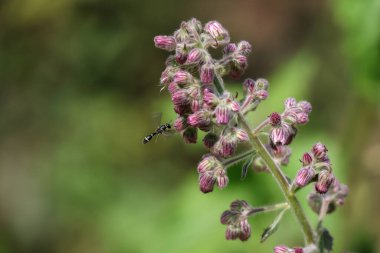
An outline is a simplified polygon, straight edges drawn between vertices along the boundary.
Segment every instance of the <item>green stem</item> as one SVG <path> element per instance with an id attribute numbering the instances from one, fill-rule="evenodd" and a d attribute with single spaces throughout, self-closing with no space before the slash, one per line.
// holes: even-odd
<path id="1" fill-rule="evenodd" d="M 258 137 L 252 133 L 252 131 L 244 117 L 241 113 L 238 113 L 238 118 L 241 125 L 247 132 L 251 140 L 257 149 L 258 154 L 263 158 L 272 174 L 278 184 L 295 215 L 297 220 L 299 223 L 304 234 L 306 244 L 314 244 L 314 234 L 309 222 L 297 198 L 290 189 L 290 186 L 285 176 L 282 171 L 279 167 L 274 161 L 269 153 L 266 149 L 264 145 Z"/>
<path id="2" fill-rule="evenodd" d="M 250 150 L 245 152 L 230 158 L 223 161 L 223 163 L 225 166 L 229 166 L 238 162 L 245 159 L 250 156 L 254 155 L 256 152 L 256 150 Z"/>

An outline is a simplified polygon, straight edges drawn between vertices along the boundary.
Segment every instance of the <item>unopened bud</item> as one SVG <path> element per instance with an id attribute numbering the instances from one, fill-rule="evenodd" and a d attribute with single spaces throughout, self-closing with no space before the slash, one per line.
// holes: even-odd
<path id="1" fill-rule="evenodd" d="M 298 113 L 296 117 L 297 123 L 298 124 L 302 124 L 300 125 L 308 123 L 309 119 L 308 114 L 306 113 L 299 113 L 299 115 Z"/>
<path id="2" fill-rule="evenodd" d="M 329 188 L 334 181 L 335 179 L 334 175 L 330 172 L 326 170 L 322 170 L 319 174 L 317 183 L 315 185 L 315 190 L 320 193 L 322 194 L 326 193 L 329 189 Z"/>
<path id="3" fill-rule="evenodd" d="M 310 165 L 313 161 L 313 159 L 311 155 L 309 154 L 311 153 L 304 153 L 302 159 L 303 166 L 305 166 Z"/>
<path id="4" fill-rule="evenodd" d="M 212 47 L 217 47 L 221 45 L 226 45 L 230 40 L 228 32 L 219 22 L 215 21 L 211 21 L 207 23 L 206 23 L 204 27 L 204 31 L 206 32 L 214 39 L 215 43 L 213 43 Z"/>
<path id="5" fill-rule="evenodd" d="M 287 247 L 282 245 L 283 246 L 276 246 L 274 249 L 274 253 L 288 253 L 292 252 L 289 250 L 291 249 Z"/>
<path id="6" fill-rule="evenodd" d="M 184 117 L 178 117 L 174 122 L 174 127 L 178 132 L 179 130 L 179 132 L 183 130 L 188 126 L 187 123 L 186 118 Z"/>
<path id="7" fill-rule="evenodd" d="M 316 158 L 320 159 L 325 157 L 327 155 L 327 151 L 328 151 L 325 145 L 319 142 L 314 145 L 313 144 L 312 151 L 312 152 Z"/>
<path id="8" fill-rule="evenodd" d="M 176 42 L 173 36 L 168 36 L 160 35 L 154 37 L 154 42 L 156 47 L 167 51 L 171 51 L 175 50 L 176 46 Z"/>
<path id="9" fill-rule="evenodd" d="M 210 132 L 208 133 L 207 133 L 203 139 L 203 143 L 206 148 L 211 149 L 215 144 L 218 140 L 218 136 L 215 134 L 211 132 Z"/>
<path id="10" fill-rule="evenodd" d="M 312 111 L 312 107 L 310 103 L 306 101 L 301 101 L 297 103 L 297 107 L 300 107 L 304 112 L 308 114 Z"/>
<path id="11" fill-rule="evenodd" d="M 237 46 L 237 50 L 241 53 L 246 56 L 252 51 L 252 47 L 250 43 L 246 41 L 243 41 L 239 42 Z"/>
<path id="12" fill-rule="evenodd" d="M 197 142 L 197 129 L 195 128 L 188 127 L 188 129 L 187 127 L 183 133 L 183 138 L 186 144 L 193 144 Z"/>
<path id="13" fill-rule="evenodd" d="M 245 80 L 244 80 L 243 84 L 243 88 L 247 90 L 249 92 L 247 93 L 253 94 L 255 90 L 255 81 L 253 79 L 249 78 Z"/>
<path id="14" fill-rule="evenodd" d="M 205 84 L 209 84 L 213 82 L 214 76 L 214 67 L 212 63 L 206 63 L 204 64 L 203 64 L 200 70 L 200 78 L 202 83 Z"/>
<path id="15" fill-rule="evenodd" d="M 281 115 L 276 112 L 272 113 L 269 117 L 269 121 L 272 126 L 280 126 L 281 124 Z"/>
<path id="16" fill-rule="evenodd" d="M 287 98 L 284 103 L 286 109 L 290 108 L 295 107 L 297 103 L 295 98 Z"/>
<path id="17" fill-rule="evenodd" d="M 200 110 L 190 115 L 187 120 L 188 124 L 195 127 L 204 126 L 206 126 L 210 124 L 211 120 L 211 115 L 209 111 L 204 110 Z"/>
<path id="18" fill-rule="evenodd" d="M 235 43 L 230 43 L 228 44 L 224 47 L 223 52 L 225 54 L 229 54 L 235 52 L 237 49 L 237 47 Z"/>
<path id="19" fill-rule="evenodd" d="M 268 90 L 269 86 L 269 84 L 268 80 L 267 80 L 263 78 L 260 78 L 256 80 L 256 88 L 259 90 Z"/>
<path id="20" fill-rule="evenodd" d="M 303 187 L 307 185 L 315 175 L 315 170 L 310 167 L 305 167 L 301 169 L 300 169 L 296 177 L 295 182 L 299 187 Z"/>
<path id="21" fill-rule="evenodd" d="M 196 64 L 202 61 L 203 60 L 204 52 L 204 51 L 198 48 L 193 48 L 189 53 L 187 59 L 187 64 Z"/>

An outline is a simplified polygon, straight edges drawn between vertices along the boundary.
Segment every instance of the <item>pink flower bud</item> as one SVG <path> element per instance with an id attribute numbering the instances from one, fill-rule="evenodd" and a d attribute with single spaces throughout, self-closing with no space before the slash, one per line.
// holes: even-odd
<path id="1" fill-rule="evenodd" d="M 173 94 L 180 89 L 179 85 L 177 83 L 173 82 L 171 82 L 168 86 L 168 92 L 169 90 L 170 94 L 174 95 Z"/>
<path id="2" fill-rule="evenodd" d="M 216 42 L 211 46 L 216 47 L 220 45 L 225 45 L 230 42 L 228 41 L 230 40 L 228 32 L 219 22 L 215 21 L 211 21 L 207 23 L 206 23 L 204 27 L 204 31 L 210 35 L 214 40 Z"/>
<path id="3" fill-rule="evenodd" d="M 177 114 L 182 115 L 184 115 L 192 112 L 189 104 L 177 104 L 179 105 L 174 104 L 174 110 Z"/>
<path id="4" fill-rule="evenodd" d="M 307 185 L 315 175 L 315 170 L 310 167 L 305 167 L 299 170 L 295 180 L 295 182 L 299 187 L 303 187 Z"/>
<path id="5" fill-rule="evenodd" d="M 274 249 L 274 253 L 289 253 L 291 252 L 289 248 L 285 246 L 276 246 Z"/>
<path id="6" fill-rule="evenodd" d="M 312 107 L 310 103 L 306 101 L 301 101 L 297 103 L 297 107 L 300 107 L 304 112 L 308 114 L 312 111 Z"/>
<path id="7" fill-rule="evenodd" d="M 174 127 L 178 132 L 182 131 L 186 128 L 188 127 L 187 122 L 185 117 L 178 117 L 174 122 Z"/>
<path id="8" fill-rule="evenodd" d="M 198 165 L 197 169 L 198 173 L 205 173 L 206 171 L 223 170 L 223 166 L 221 162 L 215 157 L 211 155 L 207 155 L 202 159 Z"/>
<path id="9" fill-rule="evenodd" d="M 211 149 L 215 144 L 218 140 L 218 136 L 215 134 L 211 132 L 210 132 L 208 133 L 207 133 L 203 139 L 203 143 L 206 148 Z"/>
<path id="10" fill-rule="evenodd" d="M 235 133 L 237 138 L 241 141 L 247 141 L 249 140 L 249 136 L 248 136 L 247 132 L 242 129 L 238 128 L 235 128 Z"/>
<path id="11" fill-rule="evenodd" d="M 219 101 L 218 97 L 208 89 L 206 88 L 203 93 L 203 99 L 204 101 L 208 106 L 213 107 L 217 105 Z"/>
<path id="12" fill-rule="evenodd" d="M 252 51 L 252 47 L 250 43 L 246 41 L 243 41 L 239 42 L 237 46 L 237 50 L 241 53 L 246 56 Z"/>
<path id="13" fill-rule="evenodd" d="M 280 126 L 281 124 L 281 115 L 276 112 L 272 113 L 269 117 L 269 121 L 272 126 Z"/>
<path id="14" fill-rule="evenodd" d="M 259 100 L 265 100 L 268 96 L 268 92 L 265 90 L 260 90 L 256 92 L 255 95 Z"/>
<path id="15" fill-rule="evenodd" d="M 295 98 L 289 98 L 285 100 L 284 104 L 286 109 L 291 108 L 296 106 L 297 102 L 296 102 Z"/>
<path id="16" fill-rule="evenodd" d="M 241 231 L 239 237 L 239 238 L 241 241 L 245 241 L 248 240 L 251 234 L 251 227 L 247 220 L 248 219 L 245 219 L 240 222 Z"/>
<path id="17" fill-rule="evenodd" d="M 296 248 L 293 248 L 294 253 L 303 253 L 303 249 L 299 247 L 294 247 Z"/>
<path id="18" fill-rule="evenodd" d="M 300 113 L 296 115 L 296 118 L 297 124 L 304 124 L 308 123 L 309 119 L 309 118 L 307 113 Z"/>
<path id="19" fill-rule="evenodd" d="M 213 82 L 214 76 L 214 67 L 212 63 L 206 63 L 204 64 L 203 64 L 200 70 L 200 78 L 202 83 L 205 84 L 209 84 Z"/>
<path id="20" fill-rule="evenodd" d="M 192 75 L 186 71 L 182 70 L 179 70 L 174 74 L 173 81 L 179 84 L 185 84 L 192 81 Z"/>
<path id="21" fill-rule="evenodd" d="M 175 50 L 176 46 L 176 42 L 173 36 L 168 36 L 160 35 L 154 37 L 154 42 L 156 47 L 164 50 L 171 51 Z"/>
<path id="22" fill-rule="evenodd" d="M 216 181 L 219 188 L 222 189 L 223 189 L 228 185 L 229 179 L 223 172 L 222 175 L 217 176 L 217 181 Z"/>
<path id="23" fill-rule="evenodd" d="M 229 240 L 236 240 L 239 236 L 240 232 L 240 228 L 235 226 L 229 225 L 227 226 L 226 235 L 226 239 Z"/>
<path id="24" fill-rule="evenodd" d="M 315 190 L 320 193 L 323 194 L 327 192 L 334 181 L 335 179 L 334 175 L 330 172 L 326 170 L 322 170 L 319 174 L 318 177 L 318 181 L 315 185 Z"/>
<path id="25" fill-rule="evenodd" d="M 253 94 L 255 90 L 255 81 L 253 79 L 249 78 L 245 80 L 244 80 L 243 84 L 243 88 L 247 90 L 249 92 L 247 93 Z"/>
<path id="26" fill-rule="evenodd" d="M 268 80 L 267 80 L 263 78 L 260 78 L 256 80 L 256 88 L 259 90 L 268 90 L 269 86 L 269 84 Z"/>
<path id="27" fill-rule="evenodd" d="M 309 154 L 311 153 L 304 153 L 302 159 L 303 166 L 305 166 L 310 165 L 313 161 L 313 159 L 311 155 Z"/>
<path id="28" fill-rule="evenodd" d="M 200 174 L 199 178 L 199 182 L 200 190 L 204 193 L 208 193 L 213 191 L 214 183 L 215 185 L 216 180 L 213 175 L 209 172 L 205 172 L 205 173 Z"/>
<path id="29" fill-rule="evenodd" d="M 314 145 L 313 144 L 312 151 L 312 152 L 316 158 L 320 159 L 325 157 L 327 155 L 327 151 L 328 151 L 326 147 L 326 146 L 319 142 Z"/>
<path id="30" fill-rule="evenodd" d="M 181 105 L 185 105 L 189 104 L 189 95 L 188 91 L 184 89 L 180 89 L 173 93 L 172 98 L 173 104 L 176 106 Z"/>
<path id="31" fill-rule="evenodd" d="M 247 67 L 248 63 L 247 58 L 245 55 L 239 54 L 237 55 L 235 55 L 233 59 L 234 66 L 236 69 L 244 71 Z"/>
<path id="32" fill-rule="evenodd" d="M 270 133 L 270 143 L 271 147 L 275 149 L 276 147 L 277 146 L 290 144 L 292 140 L 296 134 L 297 133 L 296 128 L 293 127 L 286 124 L 284 124 L 280 127 L 277 127 L 272 129 Z"/>
<path id="33" fill-rule="evenodd" d="M 225 54 L 229 54 L 235 52 L 237 49 L 237 47 L 235 43 L 231 43 L 227 44 L 223 50 L 224 55 Z"/>
<path id="34" fill-rule="evenodd" d="M 204 51 L 198 48 L 193 48 L 189 53 L 187 59 L 187 64 L 196 64 L 202 61 L 204 56 Z"/>
<path id="35" fill-rule="evenodd" d="M 186 144 L 195 144 L 197 141 L 197 130 L 198 129 L 189 127 L 190 128 L 186 128 L 183 132 L 183 138 Z"/>
<path id="36" fill-rule="evenodd" d="M 211 120 L 211 115 L 208 111 L 204 110 L 200 110 L 190 115 L 187 120 L 188 124 L 195 127 L 202 126 L 206 126 L 210 124 Z"/>

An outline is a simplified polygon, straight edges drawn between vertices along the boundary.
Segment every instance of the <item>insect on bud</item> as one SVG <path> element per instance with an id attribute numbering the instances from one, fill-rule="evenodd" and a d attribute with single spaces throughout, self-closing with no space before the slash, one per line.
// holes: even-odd
<path id="1" fill-rule="evenodd" d="M 154 37 L 154 42 L 156 47 L 167 51 L 174 51 L 176 47 L 176 42 L 173 36 L 168 36 L 160 35 Z"/>

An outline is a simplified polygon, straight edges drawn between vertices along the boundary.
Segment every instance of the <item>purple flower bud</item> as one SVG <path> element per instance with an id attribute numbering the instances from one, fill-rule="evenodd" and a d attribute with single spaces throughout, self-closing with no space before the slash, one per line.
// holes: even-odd
<path id="1" fill-rule="evenodd" d="M 187 59 L 187 64 L 196 64 L 202 61 L 204 56 L 204 51 L 198 48 L 193 48 L 189 53 Z"/>
<path id="2" fill-rule="evenodd" d="M 295 98 L 289 98 L 285 100 L 284 104 L 286 109 L 291 108 L 296 106 L 297 102 L 296 102 Z"/>
<path id="3" fill-rule="evenodd" d="M 211 115 L 209 111 L 204 110 L 200 110 L 190 115 L 187 120 L 188 124 L 195 127 L 204 126 L 206 126 L 210 124 L 211 120 Z"/>
<path id="4" fill-rule="evenodd" d="M 174 122 L 174 127 L 178 132 L 182 131 L 186 128 L 187 128 L 188 124 L 187 126 L 187 121 L 185 117 L 178 117 Z"/>
<path id="5" fill-rule="evenodd" d="M 226 175 L 224 171 L 222 171 L 224 172 L 219 175 L 218 175 L 216 179 L 218 180 L 216 182 L 217 184 L 220 189 L 224 189 L 228 184 L 229 180 L 228 176 Z"/>
<path id="6" fill-rule="evenodd" d="M 309 119 L 308 114 L 306 113 L 300 113 L 296 115 L 297 124 L 304 124 L 308 123 Z"/>
<path id="7" fill-rule="evenodd" d="M 294 247 L 296 248 L 293 248 L 294 253 L 303 253 L 303 249 L 299 247 Z"/>
<path id="8" fill-rule="evenodd" d="M 239 54 L 237 55 L 235 55 L 233 59 L 233 62 L 236 69 L 244 71 L 247 67 L 248 63 L 247 58 L 245 55 Z"/>
<path id="9" fill-rule="evenodd" d="M 168 36 L 160 35 L 154 37 L 154 42 L 156 47 L 167 51 L 171 51 L 175 50 L 176 46 L 176 42 L 173 36 Z"/>
<path id="10" fill-rule="evenodd" d="M 255 81 L 253 79 L 249 78 L 245 80 L 244 80 L 243 84 L 243 88 L 247 90 L 249 92 L 247 93 L 253 94 L 255 90 Z"/>
<path id="11" fill-rule="evenodd" d="M 177 104 L 179 105 L 174 105 L 174 110 L 177 114 L 182 115 L 184 115 L 192 112 L 189 104 Z"/>
<path id="12" fill-rule="evenodd" d="M 310 165 L 313 161 L 313 159 L 311 155 L 309 154 L 311 153 L 304 153 L 302 159 L 303 166 L 305 166 Z"/>
<path id="13" fill-rule="evenodd" d="M 246 56 L 252 51 L 252 47 L 250 43 L 246 41 L 243 41 L 239 42 L 237 46 L 237 50 L 241 53 Z"/>
<path id="14" fill-rule="evenodd" d="M 173 104 L 176 106 L 182 105 L 186 105 L 189 104 L 189 93 L 188 91 L 184 89 L 180 89 L 173 93 L 172 98 Z"/>
<path id="15" fill-rule="evenodd" d="M 237 140 L 236 138 L 232 138 L 228 133 L 228 135 L 224 135 L 220 137 L 219 141 L 214 145 L 212 152 L 218 155 L 223 157 L 227 157 L 231 156 L 235 152 L 237 145 Z"/>
<path id="16" fill-rule="evenodd" d="M 268 90 L 269 86 L 269 84 L 268 80 L 267 80 L 263 78 L 260 78 L 256 80 L 256 88 L 259 90 Z"/>
<path id="17" fill-rule="evenodd" d="M 248 240 L 251 234 L 251 227 L 247 220 L 248 219 L 245 219 L 240 222 L 241 231 L 239 237 L 239 238 L 241 241 L 245 241 Z"/>
<path id="18" fill-rule="evenodd" d="M 306 101 L 300 101 L 299 103 L 298 101 L 297 107 L 300 107 L 304 112 L 308 114 L 312 111 L 312 107 L 310 103 Z"/>
<path id="19" fill-rule="evenodd" d="M 193 144 L 197 142 L 197 130 L 198 129 L 189 127 L 185 129 L 183 133 L 183 138 L 186 144 Z"/>
<path id="20" fill-rule="evenodd" d="M 253 208 L 246 202 L 248 201 L 242 200 L 237 200 L 233 201 L 230 205 L 230 209 L 233 211 L 239 211 L 241 213 L 245 212 Z"/>
<path id="21" fill-rule="evenodd" d="M 274 249 L 274 253 L 289 253 L 291 252 L 289 248 L 285 246 L 281 245 L 283 246 L 276 246 Z"/>
<path id="22" fill-rule="evenodd" d="M 179 84 L 187 84 L 187 83 L 192 81 L 192 75 L 186 71 L 182 70 L 179 70 L 174 74 L 173 81 Z"/>
<path id="23" fill-rule="evenodd" d="M 270 133 L 270 144 L 273 149 L 275 149 L 277 145 L 278 146 L 282 145 L 286 145 L 290 144 L 292 140 L 296 134 L 297 131 L 296 130 L 294 127 L 284 124 L 280 127 L 277 127 L 272 129 Z"/>
<path id="24" fill-rule="evenodd" d="M 219 101 L 218 97 L 208 89 L 206 88 L 203 93 L 203 99 L 204 101 L 208 106 L 213 107 L 217 105 Z"/>
<path id="25" fill-rule="evenodd" d="M 221 162 L 215 157 L 211 155 L 205 155 L 198 165 L 197 170 L 200 174 L 207 172 L 205 171 L 223 170 L 223 166 Z"/>
<path id="26" fill-rule="evenodd" d="M 312 152 L 316 158 L 321 159 L 325 157 L 326 157 L 328 149 L 327 151 L 327 149 L 325 145 L 319 142 L 314 145 L 313 144 L 312 151 Z"/>
<path id="27" fill-rule="evenodd" d="M 180 89 L 179 85 L 177 83 L 173 82 L 171 82 L 168 86 L 168 90 L 172 96 L 176 91 L 178 91 Z"/>
<path id="28" fill-rule="evenodd" d="M 307 185 L 315 175 L 315 170 L 310 167 L 304 167 L 299 170 L 295 180 L 295 182 L 299 187 L 303 187 Z"/>
<path id="29" fill-rule="evenodd" d="M 216 120 L 217 124 L 226 125 L 230 120 L 232 116 L 232 113 L 230 108 L 225 104 L 220 104 L 216 107 L 215 112 Z"/>
<path id="30" fill-rule="evenodd" d="M 200 174 L 199 178 L 199 182 L 200 190 L 204 193 L 208 193 L 213 191 L 213 188 L 216 180 L 213 175 L 209 172 L 205 172 L 205 173 Z"/>
<path id="31" fill-rule="evenodd" d="M 228 32 L 219 22 L 215 21 L 211 21 L 207 23 L 206 23 L 204 27 L 204 31 L 208 33 L 214 40 L 216 42 L 211 46 L 215 47 L 217 47 L 220 45 L 226 45 L 230 40 Z"/>
<path id="32" fill-rule="evenodd" d="M 230 43 L 228 44 L 224 47 L 223 52 L 225 54 L 229 54 L 235 52 L 237 49 L 237 47 L 235 43 Z"/>
<path id="33" fill-rule="evenodd" d="M 247 141 L 249 140 L 249 136 L 248 136 L 247 132 L 242 129 L 238 128 L 234 128 L 235 134 L 239 141 L 243 141 L 241 142 Z"/>
<path id="34" fill-rule="evenodd" d="M 327 192 L 334 181 L 335 179 L 334 175 L 330 172 L 326 170 L 322 170 L 319 174 L 318 177 L 318 181 L 315 185 L 315 190 L 319 193 L 323 194 Z"/>
<path id="35" fill-rule="evenodd" d="M 268 96 L 268 92 L 265 90 L 260 90 L 256 92 L 255 95 L 259 100 L 265 100 Z"/>
<path id="36" fill-rule="evenodd" d="M 273 126 L 280 126 L 281 124 L 281 115 L 276 112 L 275 112 L 273 113 L 269 116 L 270 125 L 271 124 Z"/>
<path id="37" fill-rule="evenodd" d="M 207 133 L 203 139 L 203 143 L 206 148 L 211 149 L 215 144 L 218 140 L 218 136 L 215 134 L 211 132 L 210 132 L 208 133 Z"/>
<path id="38" fill-rule="evenodd" d="M 229 225 L 227 226 L 226 235 L 226 239 L 229 240 L 236 240 L 239 236 L 240 232 L 240 228 L 235 226 Z"/>
<path id="39" fill-rule="evenodd" d="M 199 98 L 194 98 L 196 99 L 192 99 L 191 102 L 191 108 L 192 112 L 196 112 L 200 110 L 202 106 L 202 103 Z"/>
<path id="40" fill-rule="evenodd" d="M 205 84 L 209 84 L 213 82 L 214 76 L 214 67 L 212 63 L 206 63 L 204 64 L 203 64 L 200 70 L 200 78 L 202 83 Z"/>

